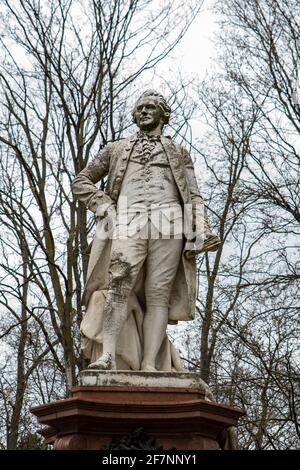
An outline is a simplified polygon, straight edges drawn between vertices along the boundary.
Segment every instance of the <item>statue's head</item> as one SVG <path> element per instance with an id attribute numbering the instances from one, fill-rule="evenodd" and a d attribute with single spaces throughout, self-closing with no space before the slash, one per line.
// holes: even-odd
<path id="1" fill-rule="evenodd" d="M 154 90 L 146 90 L 138 99 L 134 107 L 132 112 L 133 122 L 136 123 L 141 130 L 149 131 L 155 128 L 160 124 L 162 129 L 162 127 L 169 122 L 170 115 L 171 113 L 171 109 L 164 98 L 161 94 Z"/>

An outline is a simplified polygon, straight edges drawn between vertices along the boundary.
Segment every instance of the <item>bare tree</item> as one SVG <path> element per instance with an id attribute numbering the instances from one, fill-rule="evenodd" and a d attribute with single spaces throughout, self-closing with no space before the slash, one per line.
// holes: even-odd
<path id="1" fill-rule="evenodd" d="M 296 231 L 300 220 L 299 213 L 299 145 L 300 101 L 296 96 L 299 91 L 299 68 L 300 56 L 298 40 L 299 34 L 299 3 L 292 0 L 237 2 L 233 0 L 226 0 L 218 9 L 222 14 L 221 19 L 224 29 L 225 52 L 220 55 L 227 73 L 249 102 L 253 103 L 259 110 L 259 121 L 249 149 L 249 190 L 254 196 L 270 203 L 265 218 L 274 231 L 281 233 Z"/>
<path id="2" fill-rule="evenodd" d="M 299 369 L 298 364 L 299 308 L 299 104 L 295 100 L 295 81 L 299 58 L 298 38 L 299 34 L 299 15 L 294 15 L 300 6 L 292 1 L 259 1 L 241 2 L 227 0 L 216 4 L 221 26 L 219 41 L 218 71 L 197 89 L 196 100 L 204 105 L 207 130 L 195 145 L 196 164 L 200 162 L 202 187 L 209 207 L 212 200 L 210 214 L 224 243 L 216 254 L 199 258 L 199 290 L 198 316 L 185 340 L 188 363 L 193 370 L 199 370 L 203 378 L 209 382 L 218 400 L 244 407 L 247 414 L 238 427 L 241 446 L 246 449 L 286 449 L 299 447 L 299 420 L 296 409 L 299 405 Z"/>

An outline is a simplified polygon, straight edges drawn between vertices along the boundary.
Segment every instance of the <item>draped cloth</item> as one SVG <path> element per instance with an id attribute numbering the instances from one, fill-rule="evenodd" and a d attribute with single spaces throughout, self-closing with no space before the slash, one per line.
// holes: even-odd
<path id="1" fill-rule="evenodd" d="M 88 272 L 88 280 L 86 286 L 84 298 L 87 307 L 81 326 L 82 342 L 81 346 L 85 357 L 93 362 L 102 354 L 103 314 L 106 299 L 108 284 L 108 272 L 110 261 L 111 240 L 105 240 L 95 237 L 91 249 Z M 145 311 L 144 281 L 145 277 L 144 265 L 137 277 L 137 281 L 129 297 L 128 304 L 128 315 L 117 342 L 116 361 L 118 369 L 126 369 L 139 370 L 142 358 L 143 342 L 142 328 Z M 195 295 L 188 288 L 185 274 L 185 268 L 191 276 L 191 271 L 195 272 L 195 259 L 187 260 L 182 256 L 170 297 L 169 318 L 169 324 L 175 324 L 180 320 L 192 320 L 193 304 Z M 165 371 L 182 370 L 178 353 L 166 334 L 157 357 L 157 369 Z"/>

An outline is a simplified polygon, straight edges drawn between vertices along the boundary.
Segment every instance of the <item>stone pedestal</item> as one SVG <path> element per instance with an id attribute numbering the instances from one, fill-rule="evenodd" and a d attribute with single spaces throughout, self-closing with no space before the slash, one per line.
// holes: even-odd
<path id="1" fill-rule="evenodd" d="M 189 450 L 220 449 L 227 429 L 236 425 L 238 419 L 243 415 L 243 411 L 213 402 L 208 388 L 196 373 L 169 373 L 159 372 L 151 373 L 119 371 L 83 371 L 80 375 L 80 385 L 72 389 L 70 398 L 35 407 L 30 411 L 37 416 L 39 424 L 48 426 L 40 431 L 47 443 L 53 444 L 54 449 L 83 450 L 117 449 L 122 448 L 168 449 Z"/>

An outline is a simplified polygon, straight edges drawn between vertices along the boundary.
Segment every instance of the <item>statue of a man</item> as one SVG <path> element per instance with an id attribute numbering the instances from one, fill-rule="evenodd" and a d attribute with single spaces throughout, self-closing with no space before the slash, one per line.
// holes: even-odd
<path id="1" fill-rule="evenodd" d="M 78 174 L 72 183 L 73 192 L 97 217 L 97 228 L 91 251 L 84 297 L 87 309 L 81 327 L 83 353 L 91 360 L 90 368 L 105 369 L 128 369 L 152 372 L 159 370 L 169 371 L 182 369 L 178 353 L 170 342 L 166 333 L 168 323 L 176 323 L 180 320 L 192 320 L 194 316 L 196 295 L 196 268 L 195 257 L 198 253 L 217 249 L 221 241 L 210 231 L 202 198 L 199 192 L 190 155 L 184 148 L 173 143 L 171 138 L 162 134 L 164 126 L 168 123 L 171 110 L 162 95 L 149 89 L 140 96 L 133 110 L 133 120 L 139 128 L 139 132 L 130 137 L 108 144 L 85 169 Z M 105 191 L 101 191 L 95 184 L 108 175 Z M 105 232 L 103 226 L 110 228 Z"/>

